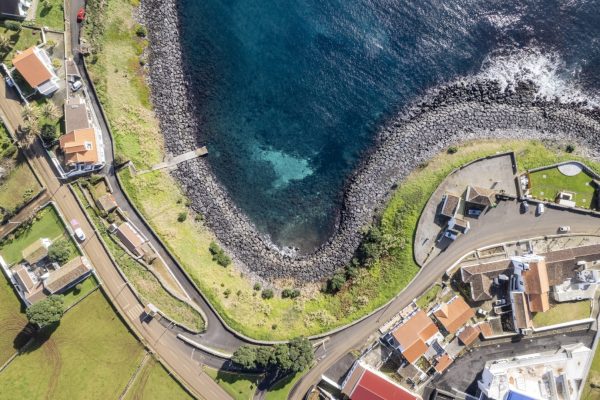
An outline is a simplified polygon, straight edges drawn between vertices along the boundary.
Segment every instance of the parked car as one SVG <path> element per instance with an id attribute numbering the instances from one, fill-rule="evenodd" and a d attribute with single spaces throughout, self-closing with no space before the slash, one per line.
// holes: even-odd
<path id="1" fill-rule="evenodd" d="M 472 209 L 468 210 L 468 215 L 471 216 L 477 217 L 481 215 L 482 211 L 477 209 Z"/>
<path id="2" fill-rule="evenodd" d="M 77 238 L 80 242 L 84 242 L 86 239 L 85 233 L 83 231 L 80 227 L 74 230 L 74 233 Z"/>
<path id="3" fill-rule="evenodd" d="M 86 8 L 82 7 L 78 10 L 77 17 L 77 22 L 80 23 L 84 21 L 86 13 L 85 14 L 85 9 Z"/>
<path id="4" fill-rule="evenodd" d="M 450 239 L 452 240 L 456 240 L 457 236 L 456 234 L 450 231 L 446 231 L 444 234 L 445 237 Z"/>
<path id="5" fill-rule="evenodd" d="M 537 215 L 542 215 L 544 213 L 545 209 L 545 207 L 543 203 L 539 203 L 536 210 Z"/>
<path id="6" fill-rule="evenodd" d="M 570 232 L 571 228 L 570 226 L 560 226 L 558 230 L 561 233 L 566 233 Z"/>
<path id="7" fill-rule="evenodd" d="M 527 201 L 525 201 L 521 203 L 521 213 L 527 213 L 529 210 L 529 205 Z"/>
<path id="8" fill-rule="evenodd" d="M 81 81 L 79 80 L 75 80 L 77 81 L 72 82 L 70 86 L 73 91 L 78 91 L 83 86 Z"/>

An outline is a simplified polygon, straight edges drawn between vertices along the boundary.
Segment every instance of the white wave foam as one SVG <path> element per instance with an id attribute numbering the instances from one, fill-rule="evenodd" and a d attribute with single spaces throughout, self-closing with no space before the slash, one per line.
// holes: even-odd
<path id="1" fill-rule="evenodd" d="M 544 53 L 538 48 L 522 50 L 493 54 L 484 60 L 481 70 L 474 78 L 498 82 L 502 90 L 512 90 L 521 82 L 531 81 L 538 87 L 537 97 L 550 101 L 558 100 L 563 103 L 582 102 L 587 101 L 588 107 L 600 107 L 600 99 L 585 92 L 578 82 L 579 68 L 568 68 L 565 63 L 557 53 Z"/>

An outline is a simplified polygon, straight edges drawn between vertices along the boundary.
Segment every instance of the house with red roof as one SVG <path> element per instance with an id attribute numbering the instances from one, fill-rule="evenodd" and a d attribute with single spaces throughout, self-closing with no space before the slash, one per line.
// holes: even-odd
<path id="1" fill-rule="evenodd" d="M 375 370 L 359 361 L 355 363 L 348 376 L 342 385 L 342 393 L 352 400 L 421 400 L 420 396 L 401 386 L 381 372 Z"/>
<path id="2" fill-rule="evenodd" d="M 427 352 L 429 348 L 438 338 L 443 339 L 437 327 L 423 310 L 418 310 L 399 325 L 392 331 L 390 336 L 387 341 L 393 347 L 398 350 L 409 363 L 414 363 Z"/>

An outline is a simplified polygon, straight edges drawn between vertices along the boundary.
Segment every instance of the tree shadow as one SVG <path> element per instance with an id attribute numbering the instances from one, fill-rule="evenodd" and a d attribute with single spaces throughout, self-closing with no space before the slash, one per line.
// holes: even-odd
<path id="1" fill-rule="evenodd" d="M 60 325 L 60 321 L 40 329 L 39 329 L 31 324 L 26 325 L 31 326 L 34 331 L 33 335 L 34 341 L 29 345 L 24 348 L 20 349 L 23 354 L 31 353 L 37 350 L 43 346 L 51 337 L 53 333 L 57 330 Z M 27 329 L 27 327 L 23 330 Z"/>
<path id="2" fill-rule="evenodd" d="M 52 9 L 53 7 L 53 5 L 50 5 L 46 7 L 42 6 L 42 8 L 40 12 L 40 17 L 42 17 L 42 18 L 48 15 Z"/>

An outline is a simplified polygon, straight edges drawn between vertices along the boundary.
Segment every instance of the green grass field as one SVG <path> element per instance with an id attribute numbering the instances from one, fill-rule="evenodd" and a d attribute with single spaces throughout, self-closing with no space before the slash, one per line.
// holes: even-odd
<path id="1" fill-rule="evenodd" d="M 0 254 L 9 265 L 19 262 L 22 258 L 22 252 L 25 248 L 41 238 L 48 238 L 54 241 L 62 239 L 67 240 L 72 244 L 72 255 L 78 254 L 73 241 L 66 231 L 62 222 L 58 214 L 52 206 L 48 206 L 37 214 L 33 223 L 28 228 L 24 229 L 20 235 L 14 231 L 13 235 L 16 237 L 12 240 L 8 240 L 0 245 Z"/>
<path id="2" fill-rule="evenodd" d="M 13 212 L 19 207 L 28 201 L 41 190 L 41 188 L 31 169 L 23 156 L 18 155 L 15 159 L 9 174 L 6 178 L 0 182 L 0 207 Z M 0 210 L 0 219 L 4 215 Z"/>
<path id="3" fill-rule="evenodd" d="M 37 7 L 36 13 L 36 17 L 35 21 L 38 25 L 48 27 L 54 30 L 64 31 L 64 21 L 63 4 L 63 0 L 48 0 L 48 7 L 44 7 L 43 1 L 41 1 Z"/>
<path id="4" fill-rule="evenodd" d="M 590 209 L 592 205 L 595 189 L 592 183 L 593 178 L 583 171 L 577 175 L 573 176 L 565 176 L 556 168 L 555 168 L 535 172 L 530 174 L 531 185 L 531 189 L 533 196 L 539 199 L 545 199 L 550 201 L 554 201 L 559 192 L 564 191 L 574 193 L 574 200 L 577 204 L 577 206 Z"/>
<path id="5" fill-rule="evenodd" d="M 135 378 L 123 400 L 161 400 L 165 399 L 174 400 L 189 400 L 193 399 L 178 382 L 173 379 L 163 367 L 163 366 L 152 357 L 150 357 Z"/>
<path id="6" fill-rule="evenodd" d="M 583 301 L 553 304 L 548 311 L 541 313 L 536 313 L 533 318 L 533 323 L 536 328 L 544 327 L 581 319 L 589 318 L 591 313 L 590 302 L 588 299 Z"/>
<path id="7" fill-rule="evenodd" d="M 63 292 L 65 308 L 67 308 L 74 304 L 83 298 L 89 293 L 98 287 L 99 283 L 93 275 L 87 278 L 77 286 L 80 286 L 80 290 L 77 290 L 75 286 L 64 293 Z"/>
<path id="8" fill-rule="evenodd" d="M 425 309 L 426 309 L 428 305 L 436 299 L 438 294 L 441 290 L 441 286 L 437 285 L 433 285 L 427 292 L 417 299 L 416 303 L 420 308 Z"/>
<path id="9" fill-rule="evenodd" d="M 251 374 L 243 374 L 231 373 L 224 371 L 216 370 L 205 366 L 204 372 L 214 380 L 235 400 L 251 400 L 256 390 L 257 385 L 260 380 L 260 376 Z"/>
<path id="10" fill-rule="evenodd" d="M 27 324 L 27 320 L 23 312 L 24 309 L 15 291 L 3 272 L 0 272 L 0 328 L 0 364 L 2 365 L 15 353 L 18 348 L 25 344 L 26 340 L 19 340 L 18 335 Z"/>
<path id="11" fill-rule="evenodd" d="M 64 316 L 59 326 L 45 342 L 37 341 L 35 345 L 19 356 L 0 375 L 0 399 L 117 399 L 122 392 L 144 354 L 143 348 L 115 314 L 105 297 L 100 291 L 96 291 L 76 306 Z"/>
<path id="12" fill-rule="evenodd" d="M 40 32 L 41 31 L 23 27 L 18 33 L 7 29 L 2 21 L 0 21 L 0 34 L 9 38 L 11 43 L 10 49 L 0 51 L 0 62 L 4 62 L 9 68 L 12 67 L 12 59 L 17 51 L 21 51 L 33 46 L 40 44 L 42 40 Z"/>
<path id="13" fill-rule="evenodd" d="M 290 392 L 296 382 L 300 380 L 304 374 L 302 373 L 298 373 L 287 377 L 283 379 L 276 383 L 272 389 L 266 393 L 265 400 L 287 400 Z"/>
<path id="14" fill-rule="evenodd" d="M 581 400 L 595 400 L 600 399 L 600 345 L 596 350 L 588 376 L 582 391 Z"/>

